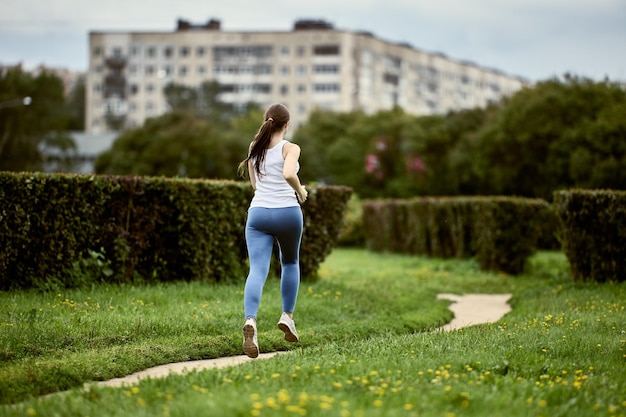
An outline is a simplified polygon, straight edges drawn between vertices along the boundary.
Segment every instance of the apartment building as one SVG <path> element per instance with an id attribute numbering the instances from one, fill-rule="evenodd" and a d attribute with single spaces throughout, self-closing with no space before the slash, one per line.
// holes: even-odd
<path id="1" fill-rule="evenodd" d="M 339 30 L 324 21 L 299 20 L 290 31 L 223 31 L 220 22 L 212 19 L 203 25 L 194 25 L 179 19 L 176 30 L 169 32 L 90 32 L 89 37 L 89 68 L 87 78 L 86 130 L 92 134 L 142 125 L 147 118 L 157 116 L 169 111 L 161 90 L 170 82 L 198 88 L 204 81 L 217 81 L 220 86 L 220 99 L 239 108 L 253 101 L 264 107 L 276 101 L 290 107 L 292 120 L 295 125 L 305 121 L 314 109 L 320 108 L 341 112 L 360 110 L 370 113 L 399 106 L 410 114 L 426 115 L 482 106 L 513 93 L 525 85 L 524 79 L 470 63 L 449 58 L 441 54 L 421 51 L 408 44 L 389 42 L 366 32 Z"/>

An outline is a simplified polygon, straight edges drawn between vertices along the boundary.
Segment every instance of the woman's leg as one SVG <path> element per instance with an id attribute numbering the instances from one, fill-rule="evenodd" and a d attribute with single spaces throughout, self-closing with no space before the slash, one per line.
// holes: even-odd
<path id="1" fill-rule="evenodd" d="M 300 207 L 289 207 L 280 209 L 280 226 L 276 232 L 276 237 L 278 241 L 280 249 L 281 269 L 281 289 L 283 312 L 289 313 L 293 313 L 296 303 L 300 280 L 299 253 L 302 235 L 303 225 L 303 219 L 302 212 Z"/>
<path id="2" fill-rule="evenodd" d="M 271 220 L 268 216 L 271 209 L 257 208 L 251 208 L 248 213 L 245 234 L 249 258 L 250 267 L 244 291 L 244 310 L 246 318 L 256 318 L 261 299 L 263 288 L 268 275 L 274 240 L 274 236 L 267 231 L 268 224 Z"/>

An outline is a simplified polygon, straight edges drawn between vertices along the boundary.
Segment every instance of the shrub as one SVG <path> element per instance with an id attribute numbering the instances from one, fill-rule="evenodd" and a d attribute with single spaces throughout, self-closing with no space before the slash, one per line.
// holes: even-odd
<path id="1" fill-rule="evenodd" d="M 542 221 L 548 216 L 546 212 L 550 210 L 549 204 L 543 200 L 509 197 L 422 197 L 408 200 L 382 200 L 365 202 L 363 208 L 364 224 L 368 249 L 376 251 L 386 251 L 417 254 L 445 258 L 464 258 L 476 256 L 482 269 L 500 271 L 513 274 L 522 272 L 526 260 L 536 249 L 537 241 L 542 229 Z"/>
<path id="2" fill-rule="evenodd" d="M 577 281 L 626 281 L 626 191 L 602 190 L 573 190 L 554 192 L 554 204 L 562 224 L 561 238 L 564 251 L 569 261 L 573 279 Z"/>
<path id="3" fill-rule="evenodd" d="M 204 279 L 214 281 L 239 280 L 245 277 L 247 256 L 245 247 L 244 228 L 252 189 L 248 183 L 240 182 L 128 176 L 99 176 L 29 173 L 0 173 L 0 289 L 84 285 L 91 281 L 105 280 L 111 282 L 189 280 Z M 342 222 L 343 211 L 352 191 L 346 187 L 312 187 L 310 201 L 304 205 L 305 229 L 301 251 L 302 272 L 304 277 L 314 276 L 319 265 L 335 244 Z M 96 273 L 93 268 L 100 264 L 108 273 Z M 89 271 L 88 277 L 79 278 L 80 271 Z"/>

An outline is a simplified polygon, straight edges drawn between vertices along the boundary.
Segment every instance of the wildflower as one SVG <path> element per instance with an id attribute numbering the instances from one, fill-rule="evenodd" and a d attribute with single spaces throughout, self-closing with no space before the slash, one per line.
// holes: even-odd
<path id="1" fill-rule="evenodd" d="M 377 407 L 381 407 L 383 404 L 384 403 L 380 400 L 375 400 L 373 403 L 374 406 Z"/>
<path id="2" fill-rule="evenodd" d="M 277 395 L 279 403 L 284 404 L 288 403 L 290 399 L 290 397 L 287 391 L 283 389 L 279 391 Z"/>
<path id="3" fill-rule="evenodd" d="M 35 410 L 33 408 L 29 408 L 27 411 L 28 415 L 33 416 L 35 416 L 37 414 Z"/>

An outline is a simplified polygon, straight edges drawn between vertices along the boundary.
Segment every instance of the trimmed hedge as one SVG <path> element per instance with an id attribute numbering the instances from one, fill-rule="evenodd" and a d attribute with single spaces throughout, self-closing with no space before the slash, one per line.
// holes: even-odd
<path id="1" fill-rule="evenodd" d="M 564 250 L 569 262 L 574 281 L 617 281 L 621 282 L 626 280 L 626 191 L 606 190 L 569 190 L 554 192 L 554 204 L 562 225 L 561 239 Z"/>
<path id="2" fill-rule="evenodd" d="M 113 282 L 191 280 L 202 279 L 214 281 L 243 280 L 248 271 L 244 232 L 247 210 L 252 193 L 250 185 L 245 182 L 126 176 L 101 176 L 31 173 L 0 173 L 0 290 L 23 288 L 71 287 L 99 281 Z M 351 193 L 350 187 L 310 187 L 309 201 L 303 205 L 305 229 L 301 251 L 301 270 L 303 278 L 314 278 L 320 264 L 335 244 L 342 222 L 343 213 Z"/>
<path id="3" fill-rule="evenodd" d="M 497 196 L 495 197 L 424 197 L 406 200 L 383 200 L 366 202 L 363 206 L 363 221 L 368 249 L 376 251 L 385 251 L 424 255 L 432 257 L 451 258 L 463 258 L 476 257 L 482 269 L 500 271 L 512 274 L 521 274 L 527 259 L 536 249 L 537 242 L 542 230 L 542 221 L 549 217 L 550 205 L 545 200 Z"/>

